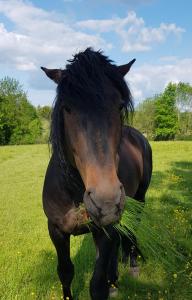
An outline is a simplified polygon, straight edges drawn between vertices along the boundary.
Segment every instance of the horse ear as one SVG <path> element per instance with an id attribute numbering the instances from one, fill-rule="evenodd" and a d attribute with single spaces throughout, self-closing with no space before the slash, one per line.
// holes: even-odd
<path id="1" fill-rule="evenodd" d="M 118 67 L 119 72 L 124 76 L 128 73 L 131 67 L 136 60 L 137 59 L 134 59 L 132 60 L 127 64 L 119 66 Z"/>
<path id="2" fill-rule="evenodd" d="M 41 68 L 45 73 L 48 77 L 56 83 L 58 84 L 63 76 L 64 71 L 60 69 L 50 69 L 43 67 L 41 67 Z"/>

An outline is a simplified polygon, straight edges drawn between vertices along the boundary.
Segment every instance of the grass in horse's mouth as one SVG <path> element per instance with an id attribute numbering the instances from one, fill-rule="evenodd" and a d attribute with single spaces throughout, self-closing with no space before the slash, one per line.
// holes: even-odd
<path id="1" fill-rule="evenodd" d="M 170 268 L 174 265 L 173 261 L 177 258 L 184 259 L 178 252 L 176 249 L 176 245 L 172 237 L 167 229 L 163 224 L 163 222 L 158 222 L 154 215 L 151 211 L 149 215 L 146 211 L 143 203 L 137 201 L 131 198 L 126 197 L 125 208 L 122 214 L 121 219 L 117 224 L 113 224 L 114 229 L 121 235 L 125 235 L 134 242 L 131 237 L 135 236 L 137 240 L 139 250 L 145 258 L 149 257 L 154 259 L 154 261 L 159 261 L 166 265 Z M 95 226 L 93 222 L 90 218 L 86 212 L 85 214 L 84 225 L 87 225 L 88 227 Z M 102 227 L 105 233 L 110 239 L 110 236 L 105 227 Z M 86 211 L 83 204 L 81 207 L 82 210 Z"/>

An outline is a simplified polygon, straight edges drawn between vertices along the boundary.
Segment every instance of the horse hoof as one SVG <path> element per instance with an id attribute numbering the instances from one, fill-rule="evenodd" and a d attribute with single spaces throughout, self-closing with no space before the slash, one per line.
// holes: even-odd
<path id="1" fill-rule="evenodd" d="M 129 273 L 132 277 L 137 278 L 139 275 L 139 267 L 131 267 Z"/>
<path id="2" fill-rule="evenodd" d="M 110 287 L 109 290 L 109 297 L 112 298 L 119 296 L 118 295 L 118 288 L 114 286 L 115 287 Z"/>

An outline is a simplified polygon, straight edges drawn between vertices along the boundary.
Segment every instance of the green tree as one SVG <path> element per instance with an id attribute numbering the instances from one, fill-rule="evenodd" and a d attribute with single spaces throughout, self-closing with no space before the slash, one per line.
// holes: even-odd
<path id="1" fill-rule="evenodd" d="M 136 110 L 135 111 L 133 122 L 133 126 L 135 127 L 144 134 L 145 134 L 148 139 L 153 139 L 154 135 L 154 123 L 155 105 L 156 97 L 152 98 L 150 98 L 145 100 L 137 106 Z"/>
<path id="2" fill-rule="evenodd" d="M 38 115 L 42 118 L 46 119 L 46 120 L 50 121 L 51 114 L 51 110 L 52 110 L 50 106 L 38 106 L 37 109 Z"/>
<path id="3" fill-rule="evenodd" d="M 165 90 L 158 98 L 155 105 L 155 140 L 167 140 L 174 139 L 178 129 L 178 114 L 176 104 L 176 95 L 177 85 L 172 83 L 169 83 Z"/>
<path id="4" fill-rule="evenodd" d="M 191 87 L 189 83 L 185 83 L 181 82 L 177 85 L 177 87 L 176 104 L 178 108 L 178 115 L 179 129 L 178 138 L 183 138 L 191 136 L 192 138 L 192 85 Z"/>
<path id="5" fill-rule="evenodd" d="M 0 144 L 6 145 L 7 144 L 35 143 L 36 140 L 41 133 L 41 124 L 35 108 L 28 102 L 26 94 L 23 90 L 22 87 L 17 80 L 7 77 L 3 78 L 5 79 L 0 80 Z"/>
<path id="6" fill-rule="evenodd" d="M 37 108 L 38 116 L 40 117 L 42 128 L 42 134 L 40 140 L 41 143 L 48 143 L 49 139 L 50 131 L 50 126 L 51 116 L 52 108 L 49 106 L 38 106 Z"/>

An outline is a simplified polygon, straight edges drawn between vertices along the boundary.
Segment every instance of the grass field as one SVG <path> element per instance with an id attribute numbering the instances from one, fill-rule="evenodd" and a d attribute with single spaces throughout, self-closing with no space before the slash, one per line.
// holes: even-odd
<path id="1" fill-rule="evenodd" d="M 1 267 L 0 278 L 0 299 L 10 300 L 15 299 L 61 299 L 61 287 L 56 272 L 56 256 L 55 251 L 48 236 L 46 221 L 42 208 L 41 195 L 44 176 L 49 157 L 48 147 L 44 145 L 34 145 L 30 146 L 0 147 L 0 263 Z M 182 260 L 176 257 L 171 257 L 172 265 L 164 264 L 162 259 L 150 258 L 144 263 L 140 260 L 141 272 L 139 279 L 132 279 L 128 273 L 128 266 L 120 265 L 120 290 L 118 300 L 136 299 L 140 300 L 149 299 L 166 300 L 164 299 L 183 300 L 192 299 L 192 142 L 152 142 L 153 151 L 154 167 L 152 182 L 147 195 L 147 203 L 145 209 L 157 228 L 163 226 L 170 234 L 170 241 L 184 257 Z M 90 299 L 88 290 L 91 273 L 93 269 L 95 251 L 90 234 L 83 237 L 73 237 L 71 251 L 76 271 L 76 275 L 73 282 L 73 293 L 75 299 L 83 300 Z M 167 252 L 165 247 L 165 257 Z"/>

